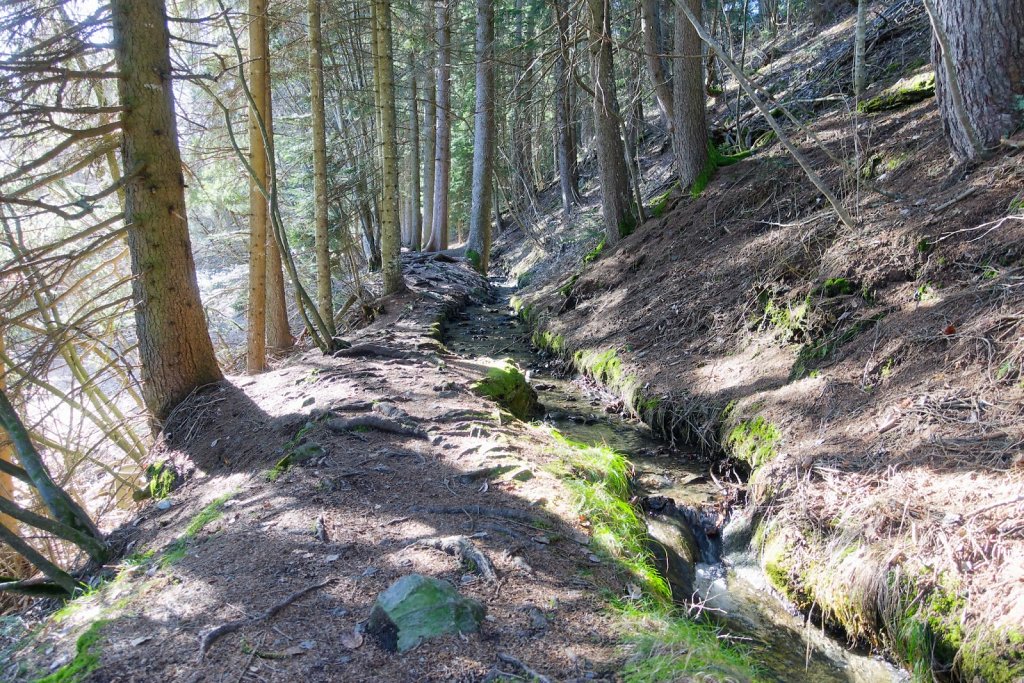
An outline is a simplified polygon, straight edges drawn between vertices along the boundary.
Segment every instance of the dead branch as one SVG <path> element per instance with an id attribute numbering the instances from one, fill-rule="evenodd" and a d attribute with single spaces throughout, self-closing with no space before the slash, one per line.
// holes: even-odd
<path id="1" fill-rule="evenodd" d="M 308 594 L 333 582 L 334 578 L 329 578 L 321 582 L 299 590 L 255 617 L 239 619 L 214 627 L 205 633 L 200 641 L 198 661 L 202 661 L 206 653 L 215 641 L 227 634 L 235 632 L 244 627 L 250 626 L 270 619 L 286 607 Z"/>
<path id="2" fill-rule="evenodd" d="M 521 669 L 530 679 L 539 683 L 551 683 L 551 679 L 534 670 L 518 659 L 506 653 L 498 653 L 496 657 L 501 661 Z"/>

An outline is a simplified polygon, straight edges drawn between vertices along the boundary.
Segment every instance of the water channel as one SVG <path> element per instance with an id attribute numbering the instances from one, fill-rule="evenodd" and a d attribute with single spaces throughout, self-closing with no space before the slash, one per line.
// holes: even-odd
<path id="1" fill-rule="evenodd" d="M 655 437 L 647 426 L 604 409 L 609 399 L 583 377 L 565 377 L 559 364 L 539 355 L 530 345 L 528 331 L 510 310 L 509 299 L 515 288 L 506 282 L 493 282 L 487 300 L 469 306 L 446 325 L 446 343 L 451 350 L 469 358 L 510 358 L 525 370 L 547 412 L 544 421 L 574 441 L 592 444 L 605 444 L 626 455 L 635 467 L 637 493 L 649 508 L 676 516 L 676 525 L 693 527 L 700 510 L 712 507 L 724 498 L 720 485 L 709 473 L 709 464 L 684 450 L 678 450 Z M 767 679 L 788 683 L 798 681 L 872 683 L 908 681 L 909 675 L 876 656 L 848 650 L 845 645 L 809 623 L 769 587 L 761 569 L 746 543 L 721 543 L 719 529 L 709 534 L 694 528 L 700 559 L 690 571 L 694 598 L 727 633 L 752 647 Z"/>

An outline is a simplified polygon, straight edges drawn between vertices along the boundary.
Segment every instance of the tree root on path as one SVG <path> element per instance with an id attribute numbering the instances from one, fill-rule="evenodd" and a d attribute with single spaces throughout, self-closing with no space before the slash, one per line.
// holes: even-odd
<path id="1" fill-rule="evenodd" d="M 333 582 L 334 578 L 329 578 L 319 583 L 309 586 L 290 595 L 282 601 L 272 606 L 262 613 L 254 617 L 235 620 L 212 628 L 203 635 L 200 641 L 198 660 L 202 661 L 208 651 L 215 641 L 227 634 L 235 632 L 244 627 L 250 626 L 268 620 L 285 608 L 304 596 Z"/>
<path id="2" fill-rule="evenodd" d="M 395 420 L 376 415 L 366 415 L 349 418 L 334 418 L 327 421 L 326 426 L 333 431 L 342 432 L 354 430 L 360 428 L 370 429 L 423 439 L 427 438 L 427 434 L 417 428 L 408 426 Z"/>
<path id="3" fill-rule="evenodd" d="M 414 506 L 409 508 L 409 512 L 433 514 L 458 514 L 477 515 L 510 519 L 522 521 L 532 524 L 536 524 L 543 521 L 541 519 L 524 511 L 510 508 L 497 508 L 478 505 L 466 505 L 464 506 Z"/>
<path id="4" fill-rule="evenodd" d="M 454 536 L 442 537 L 417 541 L 414 545 L 423 546 L 440 550 L 448 554 L 456 556 L 464 563 L 471 563 L 488 582 L 497 582 L 497 576 L 493 565 L 486 555 L 476 548 L 470 539 L 465 536 Z"/>
<path id="5" fill-rule="evenodd" d="M 337 358 L 344 357 L 357 357 L 376 356 L 397 359 L 404 359 L 409 358 L 413 355 L 409 352 L 394 348 L 377 344 L 365 343 L 367 344 L 359 344 L 333 352 L 332 356 Z"/>
<path id="6" fill-rule="evenodd" d="M 529 667 L 522 661 L 512 656 L 505 653 L 497 653 L 498 659 L 504 663 L 509 664 L 518 668 L 524 672 L 529 678 L 537 683 L 552 683 L 550 679 Z"/>

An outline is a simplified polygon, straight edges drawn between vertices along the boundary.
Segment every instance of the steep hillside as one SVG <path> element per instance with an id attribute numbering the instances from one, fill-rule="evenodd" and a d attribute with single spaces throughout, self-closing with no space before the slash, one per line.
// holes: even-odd
<path id="1" fill-rule="evenodd" d="M 665 188 L 667 155 L 646 160 L 652 217 L 613 249 L 602 249 L 589 225 L 591 204 L 568 227 L 553 218 L 502 236 L 500 263 L 520 282 L 519 311 L 535 327 L 534 341 L 619 392 L 626 410 L 706 455 L 726 459 L 745 481 L 746 505 L 733 510 L 731 533 L 746 533 L 773 584 L 796 605 L 855 640 L 890 651 L 918 672 L 966 680 L 1009 681 L 1024 676 L 1024 455 L 1023 316 L 1024 173 L 1019 142 L 1012 142 L 979 167 L 951 168 L 934 99 L 929 99 L 927 23 L 910 3 L 893 3 L 903 14 L 875 28 L 868 107 L 882 111 L 854 115 L 841 89 L 849 59 L 844 42 L 824 39 L 852 32 L 852 18 L 786 45 L 768 45 L 758 60 L 758 84 L 795 108 L 807 129 L 789 133 L 859 220 L 855 230 L 844 227 L 784 149 L 751 120 L 748 138 L 761 139 L 752 157 L 720 170 L 697 199 Z M 728 110 L 723 102 L 716 109 L 720 141 L 732 136 Z M 859 171 L 845 174 L 830 156 L 851 164 L 860 159 Z"/>

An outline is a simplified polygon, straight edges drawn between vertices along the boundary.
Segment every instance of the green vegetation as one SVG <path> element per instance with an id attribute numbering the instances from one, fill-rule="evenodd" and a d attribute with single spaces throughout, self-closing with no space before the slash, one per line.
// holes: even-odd
<path id="1" fill-rule="evenodd" d="M 222 516 L 225 503 L 236 495 L 236 492 L 229 492 L 215 499 L 201 510 L 190 522 L 181 536 L 169 545 L 158 557 L 158 562 L 161 567 L 167 567 L 175 564 L 187 555 L 189 543 L 209 524 Z"/>
<path id="2" fill-rule="evenodd" d="M 822 339 L 815 340 L 803 345 L 799 351 L 790 374 L 790 381 L 795 381 L 808 376 L 812 370 L 812 366 L 834 357 L 837 351 L 864 331 L 876 325 L 885 314 L 879 314 L 869 318 L 857 321 L 842 330 L 834 329 Z"/>
<path id="3" fill-rule="evenodd" d="M 722 153 L 716 145 L 708 141 L 708 159 L 704 167 L 694 181 L 690 188 L 690 194 L 693 199 L 698 199 L 710 182 L 719 168 L 734 164 L 752 155 L 755 150 L 746 150 L 731 155 Z"/>
<path id="4" fill-rule="evenodd" d="M 538 348 L 557 356 L 562 356 L 566 354 L 567 350 L 566 341 L 563 335 L 558 334 L 554 334 L 548 331 L 535 331 L 531 337 L 532 344 Z"/>
<path id="5" fill-rule="evenodd" d="M 858 111 L 862 113 L 871 113 L 892 110 L 920 102 L 935 95 L 935 76 L 932 71 L 912 78 L 908 80 L 904 79 L 884 91 L 876 97 L 861 101 L 858 105 Z"/>
<path id="6" fill-rule="evenodd" d="M 567 280 L 562 285 L 557 288 L 557 292 L 564 297 L 568 297 L 571 293 L 573 288 L 580 277 L 580 273 L 576 273 Z"/>
<path id="7" fill-rule="evenodd" d="M 510 360 L 506 359 L 501 365 L 489 369 L 484 377 L 473 384 L 471 388 L 476 394 L 493 399 L 505 407 L 518 419 L 525 420 L 538 416 L 542 411 L 535 392 L 517 366 Z"/>
<path id="8" fill-rule="evenodd" d="M 145 474 L 147 481 L 145 488 L 133 492 L 133 499 L 140 500 L 150 498 L 159 500 L 168 497 L 172 491 L 177 481 L 177 473 L 172 464 L 165 461 L 160 461 L 146 467 Z"/>
<path id="9" fill-rule="evenodd" d="M 649 215 L 653 218 L 661 217 L 666 211 L 671 194 L 680 186 L 677 181 L 665 191 L 652 199 L 648 209 Z"/>
<path id="10" fill-rule="evenodd" d="M 588 264 L 598 259 L 606 246 L 606 237 L 602 236 L 601 240 L 597 244 L 593 249 L 584 256 L 583 260 L 583 264 Z"/>
<path id="11" fill-rule="evenodd" d="M 795 305 L 789 301 L 778 303 L 766 293 L 764 293 L 758 297 L 764 304 L 764 315 L 770 324 L 780 335 L 785 342 L 807 335 L 807 319 L 811 309 L 810 297 L 808 296 Z"/>
<path id="12" fill-rule="evenodd" d="M 854 294 L 857 290 L 857 286 L 852 282 L 845 278 L 829 278 L 818 288 L 817 292 L 824 297 L 832 297 L 849 295 Z"/>
<path id="13" fill-rule="evenodd" d="M 750 420 L 744 420 L 731 429 L 724 442 L 728 455 L 745 463 L 752 469 L 762 466 L 776 457 L 778 445 L 781 441 L 781 433 L 779 429 L 760 415 Z"/>
<path id="14" fill-rule="evenodd" d="M 756 671 L 745 651 L 720 640 L 718 631 L 708 623 L 691 619 L 672 604 L 670 587 L 654 565 L 644 521 L 631 502 L 630 480 L 632 468 L 624 456 L 603 445 L 588 445 L 570 440 L 553 430 L 562 461 L 557 472 L 564 477 L 578 510 L 591 524 L 593 544 L 635 580 L 643 592 L 641 596 L 613 600 L 612 607 L 622 617 L 627 634 L 626 639 L 636 650 L 625 672 L 625 680 L 633 682 L 675 681 L 694 676 L 713 681 L 740 680 L 756 680 Z"/>
<path id="15" fill-rule="evenodd" d="M 71 661 L 45 677 L 38 679 L 35 683 L 74 683 L 81 681 L 98 668 L 100 659 L 100 651 L 99 642 L 102 629 L 110 620 L 97 620 L 79 637 L 76 643 L 76 655 Z"/>

